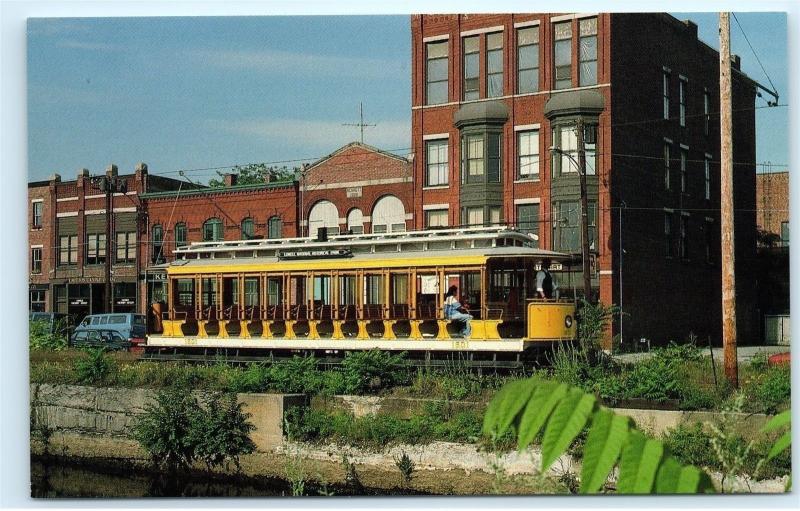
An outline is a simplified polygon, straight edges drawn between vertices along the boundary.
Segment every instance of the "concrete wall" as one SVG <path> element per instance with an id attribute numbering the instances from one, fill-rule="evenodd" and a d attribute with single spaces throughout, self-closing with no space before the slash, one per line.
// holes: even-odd
<path id="1" fill-rule="evenodd" d="M 154 402 L 156 391 L 151 389 L 101 388 L 66 385 L 32 384 L 30 388 L 31 405 L 38 420 L 59 432 L 76 435 L 99 436 L 123 440 L 130 439 L 136 416 L 142 413 L 148 405 Z M 250 435 L 258 451 L 267 451 L 283 443 L 283 412 L 292 407 L 302 405 L 307 401 L 304 395 L 260 394 L 236 394 L 245 412 L 252 414 L 249 421 L 256 427 Z"/>

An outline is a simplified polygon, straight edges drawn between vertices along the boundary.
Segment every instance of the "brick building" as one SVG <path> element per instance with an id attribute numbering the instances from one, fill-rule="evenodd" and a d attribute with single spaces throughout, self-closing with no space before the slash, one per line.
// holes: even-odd
<path id="1" fill-rule="evenodd" d="M 132 312 L 137 310 L 136 286 L 141 262 L 137 257 L 137 243 L 141 236 L 140 195 L 148 190 L 166 190 L 179 187 L 180 181 L 149 175 L 146 164 L 138 164 L 134 174 L 119 175 L 116 165 L 110 165 L 103 176 L 121 183 L 120 191 L 111 195 L 111 213 L 106 210 L 106 193 L 100 189 L 98 180 L 85 169 L 79 170 L 75 181 L 63 181 L 57 173 L 48 181 L 29 183 L 30 310 L 52 311 L 78 316 L 109 311 L 105 287 L 105 273 L 107 257 L 111 259 L 111 307 L 113 311 Z M 108 240 L 107 223 L 112 234 Z"/>
<path id="2" fill-rule="evenodd" d="M 223 187 L 207 187 L 156 192 L 142 195 L 143 209 L 146 213 L 147 231 L 140 246 L 140 259 L 146 262 L 145 276 L 138 291 L 146 304 L 166 299 L 165 276 L 164 270 L 151 268 L 172 260 L 174 248 L 194 242 L 228 240 L 293 237 L 297 236 L 298 182 L 293 180 L 271 180 L 263 183 L 239 185 L 235 174 L 226 174 Z"/>
<path id="3" fill-rule="evenodd" d="M 771 235 L 778 246 L 788 246 L 789 242 L 789 171 L 781 172 L 772 172 L 760 173 L 756 175 L 757 219 L 758 229 L 766 235 Z"/>
<path id="4" fill-rule="evenodd" d="M 577 166 L 577 122 L 585 123 L 587 185 L 594 293 L 605 303 L 621 304 L 624 314 L 613 330 L 627 341 L 647 336 L 657 342 L 686 338 L 690 331 L 720 343 L 719 170 L 719 54 L 697 39 L 697 25 L 662 14 L 564 14 L 412 15 L 412 135 L 416 229 L 443 225 L 508 223 L 537 236 L 541 247 L 581 255 L 580 200 Z M 736 165 L 735 181 L 737 273 L 745 276 L 755 252 L 755 164 Z M 739 71 L 739 58 L 733 58 L 734 162 L 755 162 L 755 83 Z M 737 289 L 740 340 L 750 339 L 756 326 L 752 285 L 741 278 Z M 579 272 L 571 281 L 582 281 Z"/>
<path id="5" fill-rule="evenodd" d="M 330 232 L 376 233 L 402 231 L 413 228 L 413 206 L 412 165 L 407 159 L 358 142 L 353 142 L 306 167 L 302 172 L 300 193 L 303 233 L 314 235 L 319 227 L 327 227 Z"/>

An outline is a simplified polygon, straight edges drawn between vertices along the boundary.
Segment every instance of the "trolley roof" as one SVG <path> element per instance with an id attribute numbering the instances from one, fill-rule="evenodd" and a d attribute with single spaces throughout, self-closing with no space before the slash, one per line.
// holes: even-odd
<path id="1" fill-rule="evenodd" d="M 360 269 L 409 266 L 420 267 L 443 265 L 450 266 L 483 264 L 489 257 L 524 257 L 567 261 L 571 255 L 535 248 L 531 235 L 503 227 L 475 227 L 379 234 L 334 235 L 323 241 L 313 238 L 300 238 L 203 242 L 176 249 L 175 253 L 178 259 L 164 266 L 170 274 L 184 274 L 210 272 L 280 271 L 314 269 Z"/>

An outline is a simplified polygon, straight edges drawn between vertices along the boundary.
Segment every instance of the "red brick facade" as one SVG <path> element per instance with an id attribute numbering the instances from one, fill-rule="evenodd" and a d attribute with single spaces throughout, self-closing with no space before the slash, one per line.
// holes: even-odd
<path id="1" fill-rule="evenodd" d="M 338 217 L 336 223 L 340 232 L 345 232 L 352 226 L 348 224 L 348 217 L 353 220 L 360 210 L 363 233 L 373 232 L 373 225 L 387 225 L 387 230 L 398 229 L 412 229 L 414 225 L 413 204 L 412 167 L 408 160 L 355 141 L 305 168 L 301 180 L 300 200 L 302 204 L 303 233 L 309 233 L 315 228 L 323 225 L 322 218 L 315 211 L 322 201 L 329 201 L 335 205 Z M 398 213 L 390 218 L 375 218 L 376 204 L 381 209 L 390 202 L 394 202 Z M 399 210 L 399 203 L 403 209 L 401 218 Z"/>
<path id="2" fill-rule="evenodd" d="M 602 303 L 623 304 L 623 331 L 618 320 L 613 330 L 630 341 L 646 336 L 657 342 L 685 338 L 690 332 L 719 341 L 719 134 L 718 53 L 697 39 L 697 27 L 664 14 L 578 14 L 412 15 L 412 144 L 414 152 L 415 228 L 425 227 L 425 210 L 447 208 L 449 225 L 466 223 L 463 167 L 467 164 L 462 148 L 467 136 L 464 117 L 479 112 L 501 135 L 499 188 L 502 194 L 501 223 L 522 224 L 517 215 L 519 204 L 538 204 L 538 231 L 540 247 L 565 251 L 559 245 L 565 216 L 557 211 L 555 202 L 578 196 L 577 180 L 556 182 L 557 168 L 548 148 L 560 145 L 555 138 L 560 119 L 553 116 L 552 105 L 571 103 L 580 111 L 591 93 L 602 106 L 598 116 L 585 121 L 597 125 L 596 176 L 588 176 L 590 208 L 596 200 L 596 263 L 593 267 L 593 286 Z M 735 186 L 737 262 L 742 271 L 753 261 L 755 220 L 752 214 L 755 193 L 754 164 L 737 165 Z M 734 162 L 755 162 L 754 82 L 738 71 L 738 60 L 734 61 Z M 522 67 L 521 30 L 537 26 L 537 77 L 535 90 L 520 91 Z M 447 141 L 448 182 L 443 186 L 427 186 L 427 145 L 436 140 Z M 522 180 L 517 132 L 533 130 L 538 141 L 538 177 Z M 446 41 L 446 98 L 431 102 L 427 95 L 442 77 L 428 79 L 426 72 L 437 73 L 435 57 L 442 53 L 434 47 Z M 502 89 L 489 95 L 489 35 L 493 35 L 493 48 L 502 47 Z M 568 29 L 569 66 L 556 88 L 556 26 Z M 740 289 L 740 334 L 751 335 L 754 322 L 752 292 Z M 581 46 L 596 50 L 595 83 L 582 85 Z M 467 38 L 475 38 L 478 72 L 467 77 Z M 666 254 L 665 213 L 674 214 L 674 243 Z M 665 189 L 664 144 L 671 143 L 669 189 Z M 668 74 L 669 115 L 664 117 L 663 72 Z M 478 87 L 467 101 L 468 77 L 477 79 Z M 592 19 L 596 19 L 596 38 L 586 44 L 582 37 L 591 34 Z M 706 195 L 705 159 L 709 160 L 709 199 Z M 652 315 L 654 297 L 666 313 Z M 580 114 L 567 111 L 564 116 L 571 120 Z M 684 155 L 686 173 L 681 172 L 681 151 Z M 687 228 L 681 242 L 681 224 Z"/>
<path id="3" fill-rule="evenodd" d="M 757 202 L 757 224 L 759 229 L 780 237 L 780 244 L 788 244 L 789 240 L 789 171 L 772 172 L 757 174 L 756 179 L 757 190 L 756 194 Z"/>

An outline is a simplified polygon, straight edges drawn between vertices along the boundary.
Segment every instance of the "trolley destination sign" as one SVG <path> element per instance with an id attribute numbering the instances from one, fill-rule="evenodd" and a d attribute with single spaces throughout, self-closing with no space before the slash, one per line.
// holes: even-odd
<path id="1" fill-rule="evenodd" d="M 310 259 L 340 258 L 345 257 L 352 257 L 353 255 L 351 249 L 334 249 L 304 250 L 280 251 L 278 255 L 278 259 L 285 260 Z"/>

